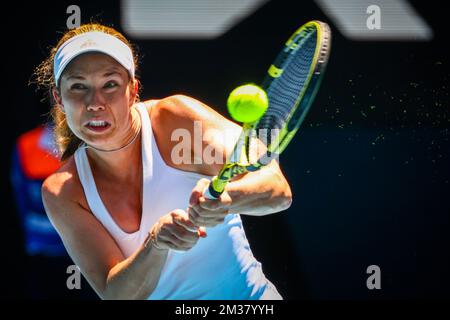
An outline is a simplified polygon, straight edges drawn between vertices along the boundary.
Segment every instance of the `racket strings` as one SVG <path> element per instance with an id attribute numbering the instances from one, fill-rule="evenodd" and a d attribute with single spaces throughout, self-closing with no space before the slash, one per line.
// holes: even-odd
<path id="1" fill-rule="evenodd" d="M 256 127 L 258 137 L 268 146 L 277 139 L 281 129 L 284 128 L 286 123 L 289 119 L 296 107 L 298 98 L 304 87 L 313 66 L 313 62 L 317 44 L 317 33 L 315 29 L 300 40 L 302 44 L 285 59 L 281 76 L 272 80 L 271 85 L 266 89 L 269 100 L 269 107 L 262 119 L 258 123 Z"/>

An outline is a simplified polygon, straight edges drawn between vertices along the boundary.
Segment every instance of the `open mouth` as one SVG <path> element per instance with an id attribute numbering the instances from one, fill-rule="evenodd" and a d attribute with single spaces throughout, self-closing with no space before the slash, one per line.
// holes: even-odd
<path id="1" fill-rule="evenodd" d="M 108 129 L 111 125 L 109 122 L 102 120 L 92 120 L 88 122 L 84 125 L 84 126 L 90 130 L 96 132 L 102 132 Z"/>

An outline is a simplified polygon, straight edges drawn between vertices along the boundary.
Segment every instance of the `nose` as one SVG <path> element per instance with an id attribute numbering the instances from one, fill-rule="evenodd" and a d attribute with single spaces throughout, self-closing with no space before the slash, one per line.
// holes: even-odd
<path id="1" fill-rule="evenodd" d="M 91 96 L 90 99 L 88 97 L 87 106 L 87 111 L 101 111 L 105 110 L 105 102 L 103 98 L 99 92 L 98 91 L 94 91 Z"/>
<path id="2" fill-rule="evenodd" d="M 105 107 L 102 105 L 94 104 L 90 104 L 89 106 L 88 104 L 87 111 L 101 111 L 105 110 Z"/>

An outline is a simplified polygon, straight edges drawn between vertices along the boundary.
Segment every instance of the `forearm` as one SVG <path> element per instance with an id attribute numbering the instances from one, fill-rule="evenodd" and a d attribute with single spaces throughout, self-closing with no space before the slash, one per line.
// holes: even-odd
<path id="1" fill-rule="evenodd" d="M 105 289 L 102 298 L 107 299 L 146 299 L 154 290 L 160 278 L 161 272 L 167 257 L 168 250 L 160 250 L 153 247 L 147 240 L 133 255 L 114 266 L 109 272 Z"/>
<path id="2" fill-rule="evenodd" d="M 226 190 L 233 201 L 229 212 L 237 212 L 241 214 L 261 216 L 281 211 L 286 209 L 290 206 L 292 199 L 291 191 L 287 182 L 279 170 L 275 167 L 270 165 L 255 172 L 249 172 L 239 179 L 231 182 L 227 185 Z"/>

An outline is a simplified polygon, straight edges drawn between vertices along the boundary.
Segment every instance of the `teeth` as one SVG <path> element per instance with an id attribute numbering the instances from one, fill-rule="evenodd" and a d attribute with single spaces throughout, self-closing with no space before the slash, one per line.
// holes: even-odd
<path id="1" fill-rule="evenodd" d="M 107 125 L 106 121 L 98 120 L 92 120 L 94 121 L 90 121 L 88 124 L 88 125 L 93 126 L 105 126 Z"/>

